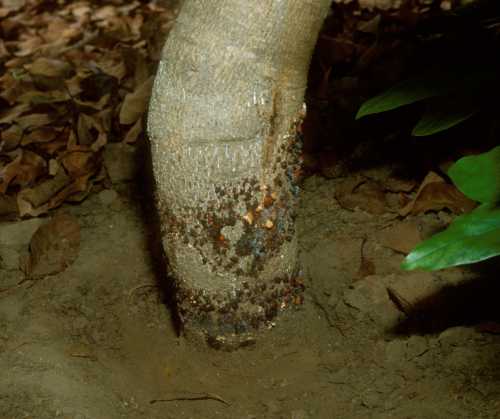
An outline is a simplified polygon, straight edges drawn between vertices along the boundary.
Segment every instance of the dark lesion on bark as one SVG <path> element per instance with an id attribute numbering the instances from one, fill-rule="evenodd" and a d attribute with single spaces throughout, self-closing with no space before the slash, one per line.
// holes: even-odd
<path id="1" fill-rule="evenodd" d="M 264 325 L 272 326 L 272 322 L 280 310 L 292 306 L 300 306 L 303 301 L 303 293 L 304 287 L 300 278 L 292 277 L 275 278 L 270 284 L 259 280 L 251 284 L 244 282 L 242 288 L 237 290 L 234 295 L 226 294 L 207 295 L 200 290 L 192 290 L 180 287 L 177 295 L 179 315 L 189 322 L 189 327 L 203 331 L 207 343 L 216 349 L 231 350 L 238 347 L 251 345 L 256 341 L 254 332 Z"/>
<path id="2" fill-rule="evenodd" d="M 271 171 L 275 176 L 266 186 L 258 178 L 246 179 L 238 184 L 219 185 L 215 190 L 216 199 L 199 207 L 185 207 L 172 212 L 166 208 L 160 216 L 167 227 L 164 236 L 167 242 L 175 242 L 195 248 L 200 255 L 203 263 L 209 265 L 210 271 L 233 275 L 237 280 L 235 289 L 231 291 L 208 292 L 202 289 L 193 289 L 180 278 L 176 279 L 177 309 L 187 328 L 201 331 L 210 345 L 217 348 L 230 350 L 253 343 L 255 339 L 255 331 L 264 326 L 270 326 L 280 310 L 290 306 L 300 306 L 302 302 L 303 283 L 298 277 L 298 267 L 291 274 L 269 280 L 261 278 L 267 262 L 272 258 L 279 257 L 284 245 L 295 238 L 295 209 L 299 190 L 298 183 L 300 171 L 301 139 L 300 128 L 301 118 L 297 118 L 290 130 L 290 134 L 271 154 L 274 160 Z M 226 228 L 237 228 L 239 233 L 236 239 L 225 235 Z M 171 269 L 175 273 L 175 254 Z"/>

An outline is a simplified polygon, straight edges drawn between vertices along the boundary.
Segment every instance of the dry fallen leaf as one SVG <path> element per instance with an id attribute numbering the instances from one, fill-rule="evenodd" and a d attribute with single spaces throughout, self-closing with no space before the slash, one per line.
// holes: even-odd
<path id="1" fill-rule="evenodd" d="M 14 159 L 4 167 L 0 169 L 0 193 L 6 193 L 7 189 L 10 184 L 14 184 L 22 187 L 27 186 L 35 182 L 35 180 L 45 172 L 46 168 L 46 164 L 44 159 L 38 155 L 28 150 L 19 150 Z"/>
<path id="2" fill-rule="evenodd" d="M 65 214 L 60 214 L 55 216 L 52 220 L 40 227 L 34 234 L 30 243 L 30 254 L 24 269 L 26 276 L 30 278 L 36 278 L 48 275 L 56 274 L 63 271 L 75 261 L 79 254 L 80 242 L 80 227 L 78 221 L 75 217 Z"/>
<path id="3" fill-rule="evenodd" d="M 64 79 L 65 78 L 70 77 L 73 70 L 69 63 L 61 60 L 42 57 L 40 57 L 28 65 L 27 63 L 24 67 L 30 74 L 40 76 L 52 77 Z"/>
<path id="4" fill-rule="evenodd" d="M 148 104 L 153 83 L 153 77 L 151 77 L 137 87 L 134 92 L 126 95 L 120 111 L 120 123 L 124 125 L 132 124 L 138 120 L 145 112 Z"/>
<path id="5" fill-rule="evenodd" d="M 0 124 L 9 124 L 17 120 L 20 116 L 23 113 L 30 109 L 30 106 L 27 104 L 20 104 L 16 106 L 11 108 L 7 111 L 1 114 L 0 115 Z"/>
<path id="6" fill-rule="evenodd" d="M 459 214 L 470 211 L 476 206 L 475 202 L 468 198 L 458 190 L 455 186 L 448 184 L 445 180 L 435 173 L 431 171 L 425 178 L 420 186 L 414 199 L 399 211 L 400 215 L 405 216 L 409 214 L 421 214 L 430 211 L 438 211 L 447 208 L 455 213 Z"/>
<path id="7" fill-rule="evenodd" d="M 81 147 L 81 149 L 67 152 L 61 157 L 61 163 L 64 167 L 70 177 L 75 178 L 79 177 L 83 175 L 95 173 L 98 168 L 99 161 L 98 157 L 95 153 L 88 149 Z"/>
<path id="8" fill-rule="evenodd" d="M 127 133 L 124 140 L 125 143 L 130 144 L 135 143 L 142 132 L 143 130 L 142 124 L 142 120 L 138 119 L 135 123 L 130 129 Z"/>
<path id="9" fill-rule="evenodd" d="M 64 170 L 58 170 L 57 174 L 52 178 L 46 180 L 35 187 L 23 189 L 18 195 L 19 206 L 23 209 L 21 216 L 27 215 L 35 209 L 37 209 L 42 205 L 49 201 L 49 199 L 55 195 L 66 186 L 71 183 L 71 178 L 66 174 Z"/>
<path id="10" fill-rule="evenodd" d="M 64 202 L 84 199 L 92 189 L 93 183 L 105 181 L 101 155 L 110 140 L 133 144 L 143 137 L 142 116 L 146 109 L 152 84 L 154 70 L 159 54 L 166 34 L 173 24 L 175 13 L 164 7 L 148 2 L 131 2 L 124 4 L 101 4 L 97 2 L 60 2 L 56 11 L 40 2 L 19 1 L 19 6 L 11 7 L 14 0 L 0 6 L 1 23 L 0 58 L 2 65 L 0 69 L 0 192 L 2 197 L 0 213 L 9 213 L 14 209 L 20 216 L 36 216 L 46 213 Z M 124 98 L 122 92 L 130 92 Z"/>
<path id="11" fill-rule="evenodd" d="M 20 144 L 23 133 L 22 129 L 16 125 L 12 125 L 8 128 L 3 130 L 0 134 L 0 152 L 7 152 L 13 150 Z"/>
<path id="12" fill-rule="evenodd" d="M 54 121 L 54 116 L 48 114 L 42 113 L 36 113 L 32 114 L 25 115 L 17 118 L 15 122 L 25 130 L 28 129 L 33 129 L 41 127 L 49 124 Z"/>

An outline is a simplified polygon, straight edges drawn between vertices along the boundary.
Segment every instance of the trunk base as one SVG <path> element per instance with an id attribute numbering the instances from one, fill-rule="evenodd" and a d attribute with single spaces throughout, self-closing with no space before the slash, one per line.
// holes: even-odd
<path id="1" fill-rule="evenodd" d="M 244 282 L 242 288 L 228 294 L 208 294 L 202 291 L 196 292 L 182 288 L 182 284 L 178 284 L 177 295 L 177 307 L 183 326 L 183 334 L 187 339 L 196 343 L 207 344 L 214 349 L 230 351 L 255 344 L 259 329 L 273 327 L 275 319 L 279 312 L 287 308 L 300 306 L 303 302 L 303 295 L 304 287 L 302 279 L 297 275 L 286 278 L 275 278 L 273 282 L 256 281 L 251 284 Z"/>

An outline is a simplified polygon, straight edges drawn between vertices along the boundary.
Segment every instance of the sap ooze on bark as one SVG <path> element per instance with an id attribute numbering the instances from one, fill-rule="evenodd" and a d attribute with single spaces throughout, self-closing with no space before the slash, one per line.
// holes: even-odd
<path id="1" fill-rule="evenodd" d="M 148 119 L 148 130 L 151 141 L 154 173 L 157 185 L 157 202 L 163 228 L 163 241 L 176 282 L 178 310 L 187 334 L 201 337 L 217 347 L 230 348 L 253 342 L 255 330 L 273 319 L 281 308 L 299 301 L 302 285 L 295 280 L 297 268 L 297 243 L 294 222 L 294 210 L 298 192 L 297 177 L 300 166 L 300 140 L 298 132 L 304 114 L 302 105 L 309 62 L 318 32 L 329 7 L 329 1 L 308 0 L 221 0 L 215 3 L 201 0 L 186 0 L 165 46 L 155 81 Z"/>

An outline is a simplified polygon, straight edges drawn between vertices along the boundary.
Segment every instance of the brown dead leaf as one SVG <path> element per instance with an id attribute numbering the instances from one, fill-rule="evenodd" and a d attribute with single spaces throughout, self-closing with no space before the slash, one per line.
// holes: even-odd
<path id="1" fill-rule="evenodd" d="M 9 163 L 3 167 L 0 168 L 0 193 L 5 194 L 8 187 L 11 182 L 15 177 L 19 171 L 21 165 L 22 153 L 18 153 L 18 155 Z"/>
<path id="2" fill-rule="evenodd" d="M 9 109 L 5 112 L 1 114 L 0 115 L 0 124 L 9 124 L 17 120 L 20 116 L 22 114 L 30 109 L 30 106 L 27 104 L 19 104 L 14 107 Z"/>
<path id="3" fill-rule="evenodd" d="M 95 20 L 101 20 L 105 21 L 116 17 L 117 13 L 117 8 L 111 5 L 107 5 L 109 6 L 104 6 L 94 11 L 92 15 L 92 19 Z"/>
<path id="4" fill-rule="evenodd" d="M 0 151 L 7 152 L 15 149 L 19 144 L 23 135 L 22 129 L 16 125 L 11 125 L 10 127 L 0 132 L 0 140 L 1 138 L 0 147 Z"/>
<path id="5" fill-rule="evenodd" d="M 49 209 L 56 208 L 62 204 L 62 203 L 76 195 L 83 196 L 79 194 L 83 193 L 86 197 L 93 183 L 89 181 L 91 175 L 85 175 L 75 179 L 74 179 L 72 183 L 68 185 L 59 192 L 53 197 L 52 197 L 48 203 Z M 80 201 L 81 199 L 76 200 Z"/>
<path id="6" fill-rule="evenodd" d="M 46 172 L 46 162 L 42 157 L 35 153 L 28 150 L 22 150 L 22 156 L 19 167 L 14 180 L 12 183 L 18 185 L 22 187 L 28 186 L 36 181 L 40 176 Z"/>
<path id="7" fill-rule="evenodd" d="M 61 47 L 67 44 L 76 38 L 80 37 L 82 33 L 82 24 L 69 22 L 64 19 L 58 17 L 52 16 L 47 26 L 47 28 L 44 32 L 44 39 L 50 44 L 55 44 Z"/>
<path id="8" fill-rule="evenodd" d="M 61 158 L 61 163 L 66 170 L 69 176 L 74 179 L 89 174 L 94 174 L 97 170 L 100 163 L 97 155 L 90 150 L 82 147 L 80 150 L 70 151 L 66 152 Z"/>
<path id="9" fill-rule="evenodd" d="M 24 6 L 25 0 L 16 0 L 12 1 L 5 1 L 0 8 L 0 18 L 2 18 L 6 17 L 10 14 L 20 9 Z"/>
<path id="10" fill-rule="evenodd" d="M 122 61 L 126 68 L 127 74 L 134 74 L 134 81 L 136 86 L 140 85 L 150 77 L 151 73 L 148 67 L 147 58 L 144 53 L 139 50 L 135 48 L 123 48 L 121 52 L 122 54 Z"/>
<path id="11" fill-rule="evenodd" d="M 77 129 L 78 143 L 81 145 L 88 145 L 92 144 L 95 140 L 97 135 L 102 129 L 100 125 L 92 116 L 82 113 L 78 116 Z"/>
<path id="12" fill-rule="evenodd" d="M 59 130 L 49 126 L 45 126 L 34 130 L 28 133 L 24 134 L 21 143 L 21 145 L 25 146 L 29 144 L 36 143 L 44 143 L 49 142 L 53 140 L 60 134 Z"/>
<path id="13" fill-rule="evenodd" d="M 32 129 L 41 127 L 49 124 L 54 121 L 55 116 L 43 113 L 35 113 L 33 114 L 25 115 L 17 118 L 15 122 L 24 129 Z"/>
<path id="14" fill-rule="evenodd" d="M 30 211 L 39 207 L 47 202 L 61 190 L 71 183 L 71 178 L 66 174 L 64 170 L 58 170 L 57 174 L 52 178 L 46 180 L 35 187 L 22 190 L 18 195 L 18 201 L 21 208 L 23 208 L 23 215 L 26 215 Z"/>
<path id="15" fill-rule="evenodd" d="M 19 210 L 20 217 L 31 216 L 39 216 L 47 213 L 52 209 L 59 207 L 63 202 L 71 200 L 74 196 L 78 197 L 87 196 L 93 183 L 88 181 L 91 175 L 85 175 L 73 180 L 69 183 L 65 184 L 64 170 L 60 170 L 61 174 L 58 173 L 52 184 L 45 185 L 41 188 L 46 188 L 50 191 L 39 191 L 33 192 L 29 190 L 19 193 L 17 199 L 17 203 Z M 66 185 L 49 198 L 49 200 L 36 208 L 30 201 L 30 199 L 35 199 L 43 200 L 43 193 L 47 192 L 47 194 L 55 192 L 62 183 Z M 82 199 L 77 199 L 78 202 Z"/>
<path id="16" fill-rule="evenodd" d="M 125 64 L 122 60 L 117 58 L 111 57 L 102 57 L 104 58 L 97 63 L 97 67 L 104 73 L 108 75 L 113 77 L 120 82 L 125 76 L 127 71 Z"/>
<path id="17" fill-rule="evenodd" d="M 0 41 L 0 59 L 3 59 L 9 56 L 10 54 L 7 49 L 5 45 L 5 43 L 1 38 Z"/>
<path id="18" fill-rule="evenodd" d="M 25 69 L 32 75 L 49 77 L 53 77 L 63 79 L 67 78 L 71 76 L 73 72 L 72 66 L 68 62 L 56 59 L 40 57 L 31 63 L 24 66 Z"/>
<path id="19" fill-rule="evenodd" d="M 471 210 L 476 207 L 476 203 L 468 198 L 453 185 L 440 183 L 430 183 L 421 192 L 419 199 L 415 202 L 411 212 L 414 214 L 424 213 L 431 210 L 437 211 L 442 209 L 447 208 L 456 214 L 462 214 Z"/>
<path id="20" fill-rule="evenodd" d="M 65 80 L 65 87 L 68 93 L 73 97 L 75 97 L 80 94 L 83 90 L 81 86 L 81 80 L 88 76 L 86 75 L 78 74 L 69 79 Z"/>
<path id="21" fill-rule="evenodd" d="M 446 181 L 434 172 L 429 172 L 420 186 L 414 199 L 399 211 L 400 215 L 405 216 L 409 214 L 421 214 L 430 211 L 438 211 L 446 208 L 458 214 L 470 211 L 476 206 L 475 202 L 469 199 L 454 186 L 445 182 Z"/>
<path id="22" fill-rule="evenodd" d="M 42 104 L 54 103 L 63 102 L 70 100 L 68 93 L 64 91 L 55 90 L 46 92 L 35 90 L 31 90 L 19 96 L 16 100 L 20 103 L 26 103 L 35 105 Z"/>
<path id="23" fill-rule="evenodd" d="M 126 125 L 135 123 L 145 112 L 148 104 L 153 83 L 153 77 L 151 77 L 136 88 L 134 92 L 126 95 L 122 104 L 119 117 L 121 124 Z"/>
<path id="24" fill-rule="evenodd" d="M 41 175 L 45 172 L 46 166 L 45 160 L 35 153 L 25 150 L 18 150 L 14 159 L 0 170 L 0 193 L 5 193 L 10 184 L 18 185 L 22 187 L 27 186 L 32 183 Z"/>
<path id="25" fill-rule="evenodd" d="M 53 275 L 61 272 L 74 263 L 78 256 L 80 247 L 80 227 L 78 221 L 75 217 L 65 214 L 61 214 L 55 216 L 52 220 L 40 227 L 34 234 L 30 243 L 30 255 L 27 263 L 25 267 L 25 273 L 28 278 L 37 278 L 49 275 Z"/>
<path id="26" fill-rule="evenodd" d="M 22 41 L 17 43 L 18 50 L 13 54 L 18 57 L 25 57 L 29 56 L 33 54 L 43 46 L 44 41 L 41 37 L 35 36 L 31 36 Z"/>
<path id="27" fill-rule="evenodd" d="M 73 99 L 75 103 L 82 106 L 91 108 L 97 110 L 101 110 L 108 106 L 110 99 L 111 95 L 110 94 L 106 94 L 102 96 L 96 101 L 85 101 L 77 98 Z"/>
<path id="28" fill-rule="evenodd" d="M 132 144 L 136 142 L 143 130 L 142 124 L 142 120 L 138 119 L 135 123 L 130 129 L 127 133 L 125 137 L 124 142 L 128 144 Z"/>
<path id="29" fill-rule="evenodd" d="M 17 106 L 18 98 L 27 92 L 35 89 L 33 84 L 31 80 L 27 80 L 21 75 L 16 78 L 9 72 L 5 74 L 0 79 L 0 96 L 9 102 L 12 107 Z"/>

